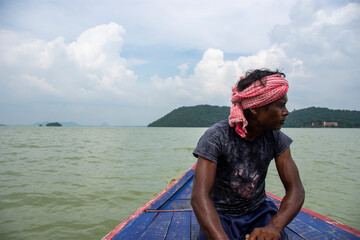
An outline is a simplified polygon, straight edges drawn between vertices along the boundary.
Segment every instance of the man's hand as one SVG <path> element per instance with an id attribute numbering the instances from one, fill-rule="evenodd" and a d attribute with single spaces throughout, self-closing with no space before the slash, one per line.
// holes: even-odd
<path id="1" fill-rule="evenodd" d="M 256 227 L 247 239 L 252 240 L 280 240 L 281 238 L 281 234 L 274 228 L 268 226 L 264 226 L 266 227 L 257 228 Z"/>

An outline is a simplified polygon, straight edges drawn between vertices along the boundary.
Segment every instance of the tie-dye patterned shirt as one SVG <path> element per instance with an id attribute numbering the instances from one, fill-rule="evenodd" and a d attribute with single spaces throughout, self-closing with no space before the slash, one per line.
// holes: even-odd
<path id="1" fill-rule="evenodd" d="M 265 191 L 265 179 L 268 167 L 271 160 L 281 155 L 290 145 L 293 141 L 286 135 L 278 130 L 265 130 L 252 142 L 242 138 L 236 133 L 234 128 L 229 125 L 228 120 L 224 120 L 209 128 L 200 139 L 196 148 L 193 154 L 196 157 L 200 156 L 217 164 L 216 177 L 212 191 L 211 198 L 217 211 L 223 214 L 240 215 L 253 211 L 264 202 L 266 198 Z"/>

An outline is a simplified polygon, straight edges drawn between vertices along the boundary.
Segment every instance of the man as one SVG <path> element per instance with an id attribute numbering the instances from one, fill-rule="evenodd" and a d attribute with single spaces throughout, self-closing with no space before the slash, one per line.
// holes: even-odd
<path id="1" fill-rule="evenodd" d="M 245 77 L 241 79 L 233 90 L 232 103 L 229 119 L 220 122 L 208 129 L 200 139 L 194 154 L 198 159 L 195 171 L 191 203 L 201 228 L 199 235 L 199 239 L 244 239 L 247 234 L 251 239 L 287 239 L 287 235 L 283 230 L 299 212 L 303 203 L 305 194 L 297 169 L 290 152 L 291 139 L 279 130 L 284 123 L 289 112 L 286 108 L 288 84 L 283 73 L 262 69 L 247 72 Z M 279 210 L 272 202 L 266 201 L 265 186 L 265 178 L 270 161 L 275 158 L 278 172 L 286 192 Z"/>

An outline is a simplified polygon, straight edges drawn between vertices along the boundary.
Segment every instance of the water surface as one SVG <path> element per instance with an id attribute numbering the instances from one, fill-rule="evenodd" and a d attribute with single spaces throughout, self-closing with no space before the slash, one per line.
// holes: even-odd
<path id="1" fill-rule="evenodd" d="M 192 156 L 192 152 L 199 138 L 206 128 L 160 128 L 132 127 L 127 128 L 71 127 L 52 128 L 48 127 L 0 127 L 0 239 L 100 239 L 115 227 L 123 220 L 162 190 L 171 178 L 178 177 L 195 163 L 196 159 Z M 360 229 L 360 193 L 359 189 L 360 151 L 360 129 L 283 129 L 293 139 L 292 154 L 298 166 L 306 192 L 306 200 L 304 206 L 350 226 Z M 269 192 L 281 196 L 285 193 L 272 162 L 269 170 L 266 187 Z"/>

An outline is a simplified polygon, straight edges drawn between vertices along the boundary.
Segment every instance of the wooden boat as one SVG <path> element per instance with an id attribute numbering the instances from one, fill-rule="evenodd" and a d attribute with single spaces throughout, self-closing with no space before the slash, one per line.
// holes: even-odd
<path id="1" fill-rule="evenodd" d="M 135 239 L 193 239 L 197 239 L 199 230 L 199 225 L 190 204 L 190 201 L 195 164 L 193 167 L 183 174 L 180 178 L 173 182 L 165 189 L 154 198 L 135 212 L 104 237 L 103 240 L 115 240 L 124 239 L 128 240 Z M 335 221 L 329 218 L 303 207 L 297 216 L 285 229 L 290 239 L 360 239 L 360 231 Z M 278 207 L 282 199 L 271 194 L 267 193 L 268 199 L 273 200 Z"/>

